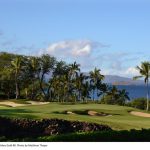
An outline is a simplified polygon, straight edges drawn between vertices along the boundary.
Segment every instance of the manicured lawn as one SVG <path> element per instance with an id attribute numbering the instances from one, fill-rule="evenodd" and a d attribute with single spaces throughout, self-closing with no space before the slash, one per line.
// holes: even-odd
<path id="1" fill-rule="evenodd" d="M 106 124 L 110 126 L 115 130 L 119 130 L 128 129 L 126 130 L 133 129 L 150 128 L 150 118 L 146 118 L 142 117 L 134 116 L 128 112 L 134 110 L 138 111 L 142 111 L 129 107 L 112 105 L 96 104 L 76 104 L 72 105 L 64 104 L 50 103 L 50 104 L 34 106 L 28 106 L 16 107 L 14 108 L 10 107 L 0 106 L 0 115 L 3 116 L 19 118 L 41 119 L 44 118 L 57 118 L 69 120 L 74 120 L 92 122 L 102 124 Z M 111 114 L 110 116 L 91 116 L 84 114 L 64 114 L 65 111 L 77 112 L 80 111 L 86 111 L 84 110 L 89 110 L 106 113 Z"/>

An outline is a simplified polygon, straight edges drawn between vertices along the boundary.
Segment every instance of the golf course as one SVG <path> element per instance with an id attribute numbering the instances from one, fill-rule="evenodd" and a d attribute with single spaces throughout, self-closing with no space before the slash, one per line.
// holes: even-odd
<path id="1" fill-rule="evenodd" d="M 133 79 L 137 80 L 142 77 L 146 86 L 145 94 L 146 92 L 148 97 L 140 97 L 136 99 L 130 99 L 129 92 L 125 89 L 119 89 L 116 85 L 105 82 L 104 83 L 105 75 L 101 74 L 101 70 L 95 67 L 90 71 L 86 73 L 82 72 L 80 65 L 76 61 L 70 64 L 58 60 L 54 57 L 48 54 L 44 54 L 38 57 L 1 52 L 0 55 L 1 62 L 0 63 L 0 126 L 1 124 L 0 133 L 0 141 L 66 141 L 113 141 L 150 141 L 150 115 L 149 110 L 150 103 L 148 95 L 149 93 L 149 89 L 148 85 L 150 70 L 150 62 L 143 62 L 137 67 L 139 72 L 140 76 L 134 76 Z"/>
<path id="2" fill-rule="evenodd" d="M 123 106 L 112 105 L 100 104 L 75 104 L 45 103 L 38 102 L 35 104 L 27 102 L 29 101 L 19 100 L 10 100 L 8 104 L 8 100 L 5 105 L 0 104 L 0 116 L 4 117 L 15 118 L 26 118 L 38 120 L 42 119 L 46 119 L 55 118 L 74 121 L 81 121 L 100 124 L 104 124 L 110 126 L 112 129 L 117 130 L 124 130 L 148 128 L 150 127 L 150 116 L 144 115 L 148 113 L 145 111 L 129 107 Z M 11 106 L 12 102 L 16 104 L 16 106 Z M 137 113 L 141 112 L 142 114 L 141 116 Z M 19 106 L 17 105 L 20 104 Z"/>

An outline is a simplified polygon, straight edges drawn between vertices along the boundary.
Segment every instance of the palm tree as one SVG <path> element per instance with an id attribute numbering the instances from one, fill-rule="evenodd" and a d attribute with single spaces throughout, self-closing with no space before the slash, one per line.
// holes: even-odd
<path id="1" fill-rule="evenodd" d="M 112 104 L 116 104 L 119 97 L 119 92 L 116 86 L 112 86 L 112 88 L 111 86 L 108 92 L 107 90 L 107 94 L 106 97 L 109 96 L 108 99 L 109 101 L 106 103 Z"/>
<path id="2" fill-rule="evenodd" d="M 83 85 L 83 89 L 82 93 L 83 97 L 83 102 L 86 97 L 86 103 L 87 101 L 87 100 L 89 97 L 90 86 L 88 81 L 86 81 Z"/>
<path id="3" fill-rule="evenodd" d="M 30 57 L 29 62 L 29 66 L 28 67 L 30 68 L 28 68 L 31 80 L 32 86 L 32 93 L 31 96 L 32 94 L 31 99 L 35 98 L 34 97 L 34 83 L 36 78 L 36 74 L 38 70 L 39 66 L 38 58 L 36 57 Z"/>
<path id="4" fill-rule="evenodd" d="M 119 96 L 119 104 L 124 105 L 126 101 L 126 100 L 130 100 L 129 93 L 130 92 L 127 92 L 124 88 L 123 90 L 119 90 L 119 94 L 118 92 Z"/>
<path id="5" fill-rule="evenodd" d="M 49 92 L 51 93 L 50 96 L 51 100 L 53 98 L 54 100 L 58 99 L 58 103 L 60 99 L 60 82 L 59 78 L 55 77 L 53 77 L 53 78 L 49 80 L 50 87 L 49 91 L 50 90 Z M 52 96 L 51 94 L 53 93 L 53 97 Z"/>
<path id="6" fill-rule="evenodd" d="M 4 92 L 7 96 L 8 100 L 10 97 L 11 93 L 14 93 L 14 87 L 13 89 L 14 85 L 14 80 L 13 73 L 13 69 L 9 67 L 4 67 L 2 71 L 0 71 L 0 81 L 1 79 L 0 86 L 0 90 Z"/>
<path id="7" fill-rule="evenodd" d="M 149 108 L 149 84 L 150 70 L 150 63 L 146 61 L 144 62 L 143 63 L 142 61 L 141 66 L 137 66 L 136 69 L 139 71 L 140 75 L 141 76 L 136 76 L 132 78 L 135 80 L 136 80 L 140 78 L 144 78 L 144 80 L 147 90 L 147 105 L 146 109 L 148 112 Z"/>
<path id="8" fill-rule="evenodd" d="M 97 84 L 98 82 L 104 79 L 104 75 L 101 75 L 100 72 L 102 70 L 95 68 L 93 72 L 92 70 L 90 73 L 90 78 L 91 78 L 90 82 L 91 86 L 93 93 L 92 91 L 93 95 L 93 102 L 94 100 L 94 94 L 96 88 L 97 90 L 97 94 L 98 96 L 98 91 Z"/>
<path id="9" fill-rule="evenodd" d="M 56 67 L 54 68 L 53 75 L 54 77 L 59 76 L 66 74 L 67 70 L 69 67 L 70 66 L 66 66 L 68 65 L 63 61 L 60 61 L 56 63 Z"/>
<path id="10" fill-rule="evenodd" d="M 44 97 L 45 100 L 48 100 L 50 96 L 50 93 L 49 93 L 51 85 L 46 83 L 45 80 L 45 76 L 50 74 L 53 70 L 56 63 L 56 59 L 53 57 L 52 57 L 47 54 L 46 55 L 42 55 L 39 61 L 40 65 L 39 63 L 40 66 L 39 69 L 40 67 L 38 75 L 40 88 Z"/>
<path id="11" fill-rule="evenodd" d="M 83 73 L 79 73 L 81 74 L 77 75 L 76 82 L 75 82 L 77 90 L 78 90 L 78 95 L 80 101 L 82 96 L 83 83 L 86 77 Z"/>
<path id="12" fill-rule="evenodd" d="M 80 68 L 80 65 L 76 63 L 76 60 L 74 63 L 69 65 L 70 67 L 70 71 L 69 72 L 70 78 L 75 78 L 80 70 L 79 66 Z"/>
<path id="13" fill-rule="evenodd" d="M 108 92 L 107 93 L 107 94 L 112 96 L 114 99 L 118 94 L 118 90 L 116 86 L 112 86 Z"/>
<path id="14" fill-rule="evenodd" d="M 22 58 L 19 56 L 18 56 L 12 61 L 11 62 L 11 63 L 15 70 L 15 78 L 16 92 L 16 98 L 17 100 L 20 96 L 19 88 L 18 79 L 19 74 L 22 66 L 21 67 Z"/>
<path id="15" fill-rule="evenodd" d="M 80 65 L 76 63 L 76 60 L 74 63 L 69 65 L 68 76 L 67 75 L 68 79 L 68 88 L 67 97 L 69 100 L 69 95 L 72 94 L 73 94 L 73 92 L 75 85 L 77 76 L 80 71 L 80 67 L 79 69 Z M 76 96 L 76 92 L 74 96 L 75 98 Z M 76 98 L 75 99 L 76 101 Z"/>
<path id="16" fill-rule="evenodd" d="M 68 92 L 68 75 L 62 75 L 60 79 L 61 82 L 60 82 L 60 86 L 62 90 L 62 102 L 64 102 L 66 98 L 67 97 L 68 98 L 67 92 Z M 68 99 L 67 99 L 68 100 Z"/>

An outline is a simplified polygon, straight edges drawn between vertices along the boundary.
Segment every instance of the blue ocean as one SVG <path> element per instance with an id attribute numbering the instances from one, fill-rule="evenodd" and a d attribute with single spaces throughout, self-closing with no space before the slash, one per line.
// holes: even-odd
<path id="1" fill-rule="evenodd" d="M 144 97 L 146 98 L 147 90 L 146 86 L 144 85 L 117 85 L 116 87 L 120 90 L 125 89 L 129 94 L 130 100 L 137 98 Z M 95 93 L 95 99 L 98 99 L 96 92 Z M 149 90 L 150 92 L 150 87 Z"/>
<path id="2" fill-rule="evenodd" d="M 135 98 L 144 97 L 146 97 L 147 91 L 147 89 L 145 85 L 120 85 L 116 86 L 119 87 L 117 88 L 121 90 L 124 89 L 128 92 L 129 92 L 129 96 L 131 100 Z M 150 92 L 150 87 L 149 90 Z"/>

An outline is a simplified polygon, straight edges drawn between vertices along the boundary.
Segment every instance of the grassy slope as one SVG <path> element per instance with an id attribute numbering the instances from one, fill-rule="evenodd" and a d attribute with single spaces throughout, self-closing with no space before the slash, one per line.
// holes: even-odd
<path id="1" fill-rule="evenodd" d="M 129 114 L 128 111 L 134 110 L 136 109 L 128 107 L 111 105 L 97 104 L 83 104 L 69 105 L 65 105 L 54 103 L 50 103 L 52 104 L 33 106 L 19 107 L 13 108 L 2 106 L 0 108 L 0 115 L 3 116 L 21 118 L 32 118 L 36 119 L 47 118 L 58 118 L 70 120 L 75 120 L 93 122 L 101 124 L 105 124 L 109 125 L 114 129 L 118 130 L 123 129 L 131 129 L 150 128 L 150 118 L 146 118 L 135 116 Z M 68 110 L 72 111 L 76 110 L 96 110 L 94 111 L 109 113 L 114 115 L 106 117 L 95 116 L 81 115 L 76 115 L 78 114 L 72 115 L 57 113 L 54 112 L 59 112 L 68 111 Z"/>

